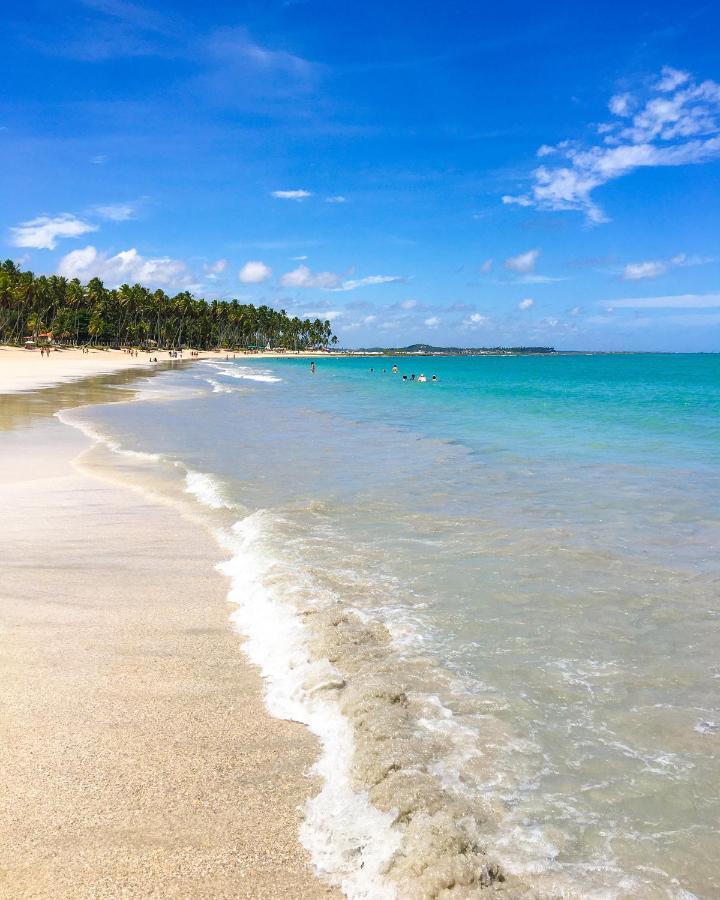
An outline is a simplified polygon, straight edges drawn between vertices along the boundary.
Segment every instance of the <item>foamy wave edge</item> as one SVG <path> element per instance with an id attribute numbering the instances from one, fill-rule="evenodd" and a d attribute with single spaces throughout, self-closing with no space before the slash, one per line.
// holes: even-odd
<path id="1" fill-rule="evenodd" d="M 238 379 L 269 383 L 278 383 L 283 380 L 266 369 L 256 369 L 246 366 L 229 363 L 225 365 L 210 363 L 210 367 L 218 371 L 219 375 Z"/>
<path id="2" fill-rule="evenodd" d="M 306 608 L 294 601 L 307 587 L 299 576 L 297 584 L 284 586 L 281 600 L 273 589 L 276 561 L 262 546 L 270 515 L 262 509 L 226 527 L 210 528 L 220 547 L 232 556 L 215 567 L 232 580 L 228 598 L 237 607 L 230 617 L 234 627 L 247 639 L 242 649 L 264 676 L 266 705 L 271 715 L 305 724 L 320 740 L 321 754 L 313 769 L 323 783 L 320 792 L 306 802 L 299 838 L 308 851 L 317 872 L 339 887 L 350 900 L 393 900 L 418 896 L 436 896 L 437 889 L 458 887 L 465 898 L 505 877 L 480 846 L 481 837 L 465 805 L 444 803 L 449 799 L 437 781 L 417 768 L 417 755 L 384 751 L 371 761 L 372 778 L 366 770 L 359 782 L 356 758 L 360 746 L 353 722 L 358 713 L 374 716 L 386 709 L 401 717 L 391 725 L 393 734 L 406 735 L 416 727 L 403 710 L 409 700 L 399 686 L 352 674 L 349 682 L 328 659 L 328 646 L 317 647 L 320 634 L 338 635 L 346 654 L 359 641 L 375 642 L 377 628 L 391 637 L 381 623 L 364 624 L 358 613 L 344 606 Z M 126 450 L 118 441 L 59 411 L 55 416 L 116 453 L 142 461 L 168 464 L 185 470 L 185 492 L 210 510 L 235 508 L 226 502 L 214 477 L 157 454 Z M 365 753 L 376 738 L 372 729 L 363 735 Z M 371 797 L 378 793 L 383 801 L 379 809 Z"/>
<path id="3" fill-rule="evenodd" d="M 321 740 L 322 753 L 313 768 L 323 784 L 320 793 L 307 801 L 300 837 L 318 873 L 339 886 L 350 900 L 396 900 L 396 887 L 383 877 L 382 869 L 399 846 L 401 836 L 393 826 L 393 815 L 376 810 L 365 793 L 353 790 L 350 773 L 355 749 L 352 727 L 335 701 L 322 696 L 335 685 L 340 677 L 326 659 L 312 659 L 308 645 L 308 634 L 297 610 L 274 597 L 263 581 L 268 568 L 256 546 L 264 515 L 262 510 L 236 522 L 231 529 L 219 528 L 212 531 L 220 547 L 233 555 L 215 567 L 232 580 L 228 599 L 237 606 L 231 617 L 234 628 L 247 639 L 242 650 L 261 671 L 265 684 L 265 705 L 276 718 L 299 721 Z M 126 449 L 116 440 L 70 415 L 68 410 L 54 413 L 63 424 L 77 429 L 94 442 L 122 456 L 146 462 L 165 462 L 185 468 L 185 492 L 209 509 L 233 508 L 223 497 L 216 478 L 207 473 L 194 471 L 160 455 Z"/>
<path id="4" fill-rule="evenodd" d="M 102 444 L 114 453 L 140 461 L 158 463 L 162 462 L 185 471 L 184 492 L 193 496 L 201 504 L 212 510 L 227 509 L 235 509 L 234 504 L 228 502 L 223 495 L 221 483 L 212 475 L 189 468 L 179 461 L 170 459 L 159 454 L 130 450 L 123 447 L 119 442 L 94 428 L 86 422 L 78 420 L 71 416 L 68 411 L 61 410 L 54 414 L 63 424 L 77 429 L 96 444 Z"/>
<path id="5" fill-rule="evenodd" d="M 298 611 L 276 598 L 265 583 L 272 564 L 256 546 L 263 527 L 264 511 L 259 511 L 235 523 L 230 532 L 219 532 L 218 539 L 233 555 L 231 559 L 218 565 L 218 570 L 232 579 L 229 598 L 237 607 L 230 617 L 236 629 L 247 638 L 244 649 L 250 660 L 258 666 L 265 681 L 265 702 L 272 716 L 304 723 L 321 741 L 321 756 L 312 769 L 322 780 L 322 788 L 316 796 L 307 801 L 300 839 L 310 854 L 316 870 L 338 885 L 350 900 L 395 900 L 396 888 L 383 876 L 383 869 L 400 845 L 401 836 L 393 824 L 393 815 L 378 810 L 370 803 L 367 793 L 355 790 L 350 780 L 355 745 L 351 724 L 328 694 L 341 685 L 341 677 L 327 659 L 313 659 L 308 644 L 308 634 Z"/>

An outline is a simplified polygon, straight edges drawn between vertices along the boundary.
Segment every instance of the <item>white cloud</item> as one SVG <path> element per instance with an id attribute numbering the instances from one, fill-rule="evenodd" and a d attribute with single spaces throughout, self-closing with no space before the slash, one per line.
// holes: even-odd
<path id="1" fill-rule="evenodd" d="M 271 192 L 271 196 L 278 199 L 283 199 L 296 200 L 300 201 L 310 197 L 313 193 L 300 189 L 295 190 L 276 190 Z"/>
<path id="2" fill-rule="evenodd" d="M 538 149 L 536 153 L 537 157 L 543 157 L 552 154 L 556 152 L 556 148 L 546 144 L 542 144 Z"/>
<path id="3" fill-rule="evenodd" d="M 520 273 L 529 273 L 533 271 L 540 253 L 539 249 L 534 249 L 509 258 L 505 262 L 505 267 L 512 271 Z"/>
<path id="4" fill-rule="evenodd" d="M 245 263 L 238 275 L 240 282 L 246 284 L 258 284 L 266 281 L 271 277 L 272 273 L 271 269 L 264 262 L 257 260 L 253 260 Z"/>
<path id="5" fill-rule="evenodd" d="M 464 319 L 462 324 L 466 327 L 471 328 L 477 328 L 489 323 L 489 318 L 479 313 L 474 313 L 465 319 Z"/>
<path id="6" fill-rule="evenodd" d="M 655 278 L 665 273 L 668 268 L 668 263 L 661 260 L 654 260 L 627 264 L 623 271 L 622 278 L 625 280 L 639 280 L 649 278 Z"/>
<path id="7" fill-rule="evenodd" d="M 630 94 L 625 93 L 611 97 L 608 105 L 611 112 L 617 116 L 626 116 L 630 114 L 632 103 L 632 98 Z"/>
<path id="8" fill-rule="evenodd" d="M 377 318 L 375 315 L 369 315 L 363 318 L 363 324 L 371 324 L 375 322 Z"/>
<path id="9" fill-rule="evenodd" d="M 410 310 L 414 309 L 417 305 L 417 301 L 411 299 L 404 301 L 400 304 L 403 310 Z"/>
<path id="10" fill-rule="evenodd" d="M 527 196 L 521 195 L 517 196 L 507 195 L 502 195 L 502 203 L 506 205 L 517 205 L 523 207 L 529 207 L 534 205 L 532 200 Z"/>
<path id="11" fill-rule="evenodd" d="M 405 280 L 400 276 L 378 275 L 371 275 L 358 279 L 351 279 L 343 281 L 341 285 L 333 290 L 344 291 L 348 291 L 353 290 L 359 287 L 397 282 Z"/>
<path id="12" fill-rule="evenodd" d="M 340 292 L 351 291 L 364 286 L 385 284 L 404 280 L 401 276 L 379 275 L 371 275 L 356 279 L 343 279 L 340 274 L 328 271 L 313 273 L 306 265 L 302 264 L 295 269 L 283 275 L 281 279 L 282 287 L 311 288 Z"/>
<path id="13" fill-rule="evenodd" d="M 330 271 L 314 273 L 305 265 L 301 264 L 296 269 L 284 274 L 281 278 L 281 285 L 286 287 L 303 288 L 311 288 L 332 289 L 338 286 L 341 279 L 339 275 Z"/>
<path id="14" fill-rule="evenodd" d="M 160 287 L 174 290 L 187 289 L 194 289 L 198 287 L 184 262 L 167 257 L 145 258 L 134 248 L 109 256 L 91 245 L 68 253 L 59 261 L 58 274 L 68 278 L 78 278 L 83 282 L 95 277 L 99 278 L 111 288 L 124 283 L 140 283 L 148 287 Z"/>
<path id="15" fill-rule="evenodd" d="M 301 318 L 308 319 L 317 319 L 333 321 L 338 318 L 342 317 L 345 313 L 343 310 L 324 310 L 320 311 L 312 311 L 304 312 L 301 316 Z"/>
<path id="16" fill-rule="evenodd" d="M 480 270 L 483 274 L 487 274 L 492 271 L 493 263 L 493 259 L 489 258 L 481 265 Z"/>
<path id="17" fill-rule="evenodd" d="M 100 154 L 93 156 L 90 160 L 92 164 L 97 165 L 101 165 L 106 162 L 108 157 L 105 155 Z"/>
<path id="18" fill-rule="evenodd" d="M 683 295 L 672 295 L 638 298 L 626 298 L 618 300 L 606 301 L 613 308 L 642 309 L 693 309 L 720 308 L 720 294 L 685 294 Z"/>
<path id="19" fill-rule="evenodd" d="M 696 255 L 688 256 L 684 253 L 680 253 L 666 260 L 650 260 L 627 264 L 624 268 L 622 274 L 623 280 L 631 280 L 652 279 L 664 274 L 673 267 L 685 267 L 703 265 L 715 261 L 714 258 Z"/>
<path id="20" fill-rule="evenodd" d="M 515 279 L 515 283 L 524 284 L 545 284 L 561 282 L 568 280 L 566 277 L 555 277 L 537 274 L 533 273 L 533 274 L 524 275 Z"/>
<path id="21" fill-rule="evenodd" d="M 430 328 L 436 328 L 440 323 L 440 318 L 436 316 L 432 316 L 424 320 L 424 325 Z"/>
<path id="22" fill-rule="evenodd" d="M 663 92 L 671 92 L 681 85 L 687 82 L 690 78 L 690 74 L 668 66 L 664 66 L 661 73 L 661 78 L 656 86 L 656 90 Z"/>
<path id="23" fill-rule="evenodd" d="M 569 314 L 574 317 L 579 315 L 581 312 L 581 308 L 580 306 L 576 306 L 571 309 Z"/>
<path id="24" fill-rule="evenodd" d="M 87 233 L 97 231 L 97 226 L 83 221 L 71 214 L 65 213 L 53 217 L 47 216 L 40 216 L 10 229 L 11 235 L 10 243 L 14 246 L 41 249 L 55 249 L 58 239 L 77 237 Z"/>
<path id="25" fill-rule="evenodd" d="M 518 305 L 519 310 L 527 310 L 531 308 L 534 304 L 534 300 L 530 298 L 526 298 L 521 301 Z"/>
<path id="26" fill-rule="evenodd" d="M 132 204 L 126 203 L 116 203 L 118 204 L 99 205 L 92 208 L 92 212 L 99 217 L 112 221 L 119 222 L 126 221 L 135 217 L 136 209 Z"/>
<path id="27" fill-rule="evenodd" d="M 347 202 L 347 200 L 344 196 L 340 195 L 336 195 L 332 196 L 325 197 L 325 202 L 332 204 L 342 204 Z"/>
<path id="28" fill-rule="evenodd" d="M 710 80 L 695 82 L 688 74 L 665 67 L 659 80 L 649 92 L 617 95 L 610 99 L 610 111 L 616 118 L 599 129 L 604 135 L 602 143 L 591 147 L 565 141 L 556 148 L 565 158 L 564 162 L 553 167 L 541 165 L 532 172 L 533 182 L 529 192 L 517 196 L 505 195 L 502 203 L 536 207 L 542 210 L 581 210 L 592 223 L 606 222 L 608 218 L 592 197 L 594 190 L 613 180 L 627 175 L 639 168 L 677 166 L 703 163 L 720 157 L 720 84 Z"/>
<path id="29" fill-rule="evenodd" d="M 203 266 L 205 272 L 209 278 L 213 279 L 226 270 L 228 263 L 226 259 L 221 258 L 212 263 L 208 263 Z"/>
<path id="30" fill-rule="evenodd" d="M 308 255 L 299 255 L 301 256 L 296 256 L 290 258 L 294 261 L 304 261 L 308 259 Z"/>

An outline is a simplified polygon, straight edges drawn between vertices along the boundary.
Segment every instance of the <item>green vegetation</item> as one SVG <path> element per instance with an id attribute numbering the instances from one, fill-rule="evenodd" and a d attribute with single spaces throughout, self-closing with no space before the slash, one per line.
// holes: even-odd
<path id="1" fill-rule="evenodd" d="M 298 349 L 312 349 L 337 344 L 329 321 L 290 318 L 284 310 L 277 311 L 265 305 L 257 307 L 236 301 L 202 300 L 185 291 L 169 297 L 163 290 L 150 291 L 138 283 L 108 290 L 97 277 L 84 286 L 77 279 L 69 280 L 59 276 L 35 276 L 32 272 L 20 270 L 9 260 L 0 265 L 0 342 L 20 344 L 26 339 L 47 340 L 51 334 L 55 343 L 75 344 L 88 343 L 115 346 L 144 345 L 151 341 L 161 348 L 191 346 L 199 349 L 255 347 Z"/>

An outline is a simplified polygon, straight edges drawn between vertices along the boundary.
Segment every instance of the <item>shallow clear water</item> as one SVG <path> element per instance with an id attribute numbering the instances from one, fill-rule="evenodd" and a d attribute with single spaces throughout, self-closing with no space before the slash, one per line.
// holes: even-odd
<path id="1" fill-rule="evenodd" d="M 383 814 L 392 860 L 356 834 L 328 793 L 315 812 L 316 835 L 305 835 L 319 866 L 344 868 L 345 888 L 353 896 L 422 895 L 451 884 L 473 888 L 467 848 L 478 846 L 508 874 L 551 896 L 720 897 L 720 701 L 720 563 L 720 357 L 709 354 L 398 359 L 401 372 L 439 376 L 437 382 L 402 382 L 385 359 L 319 359 L 314 377 L 305 360 L 243 360 L 200 364 L 153 379 L 146 402 L 90 407 L 72 415 L 131 450 L 155 453 L 192 471 L 185 485 L 210 508 L 231 507 L 244 522 L 237 531 L 254 584 L 300 613 L 307 653 L 326 703 L 319 731 L 330 729 L 331 707 L 350 725 L 352 788 Z M 272 684 L 285 684 L 286 697 L 311 697 L 317 688 L 272 668 L 272 640 L 259 629 L 252 651 Z M 241 609 L 244 630 L 251 632 L 267 610 L 257 598 Z M 323 856 L 322 842 L 337 843 L 337 853 Z M 320 832 L 332 817 L 332 835 Z"/>

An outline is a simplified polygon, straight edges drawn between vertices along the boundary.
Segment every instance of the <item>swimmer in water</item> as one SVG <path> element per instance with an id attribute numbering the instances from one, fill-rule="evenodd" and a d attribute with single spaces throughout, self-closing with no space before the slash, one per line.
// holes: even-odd
<path id="1" fill-rule="evenodd" d="M 432 381 L 435 382 L 438 380 L 436 375 L 433 374 L 432 377 Z"/>
<path id="2" fill-rule="evenodd" d="M 416 377 L 414 373 L 412 373 L 411 376 L 411 380 L 414 381 L 416 380 Z"/>
<path id="3" fill-rule="evenodd" d="M 407 375 L 403 375 L 402 378 L 403 382 L 407 382 L 408 378 L 407 379 Z"/>
<path id="4" fill-rule="evenodd" d="M 427 380 L 426 376 L 425 375 L 421 373 L 419 376 L 418 381 L 421 382 L 426 382 Z"/>
<path id="5" fill-rule="evenodd" d="M 395 363 L 392 367 L 392 373 L 394 374 L 398 374 L 398 368 L 396 364 Z"/>
<path id="6" fill-rule="evenodd" d="M 311 361 L 310 366 L 310 370 L 313 375 L 315 374 L 316 370 L 316 366 L 314 361 Z"/>

